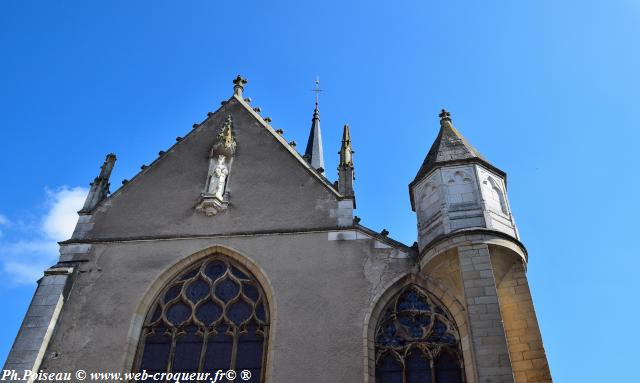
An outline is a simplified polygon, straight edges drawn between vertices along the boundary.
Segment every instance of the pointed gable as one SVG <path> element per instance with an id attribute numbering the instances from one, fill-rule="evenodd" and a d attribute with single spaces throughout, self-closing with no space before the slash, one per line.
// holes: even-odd
<path id="1" fill-rule="evenodd" d="M 101 238 L 142 237 L 150 235 L 194 235 L 301 230 L 336 227 L 335 209 L 341 196 L 325 178 L 320 175 L 276 132 L 236 93 L 218 110 L 167 151 L 102 203 L 95 212 L 93 233 Z M 234 132 L 237 148 L 228 178 L 229 208 L 222 213 L 211 217 L 198 212 L 195 207 L 205 188 L 211 147 L 228 117 L 232 115 Z"/>

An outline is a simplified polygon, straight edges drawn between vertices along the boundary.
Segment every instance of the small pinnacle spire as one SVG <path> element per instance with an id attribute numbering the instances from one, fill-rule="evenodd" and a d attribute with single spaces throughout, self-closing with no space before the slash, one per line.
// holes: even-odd
<path id="1" fill-rule="evenodd" d="M 233 86 L 234 92 L 234 94 L 241 98 L 242 98 L 242 93 L 244 89 L 244 85 L 248 83 L 247 79 L 238 74 L 236 78 L 233 80 L 234 88 Z"/>
<path id="2" fill-rule="evenodd" d="M 354 153 L 352 149 L 349 127 L 349 125 L 345 123 L 343 130 L 343 134 L 341 148 L 339 153 L 340 155 L 340 160 L 339 169 L 347 167 L 353 167 L 353 159 L 352 154 Z"/>
<path id="3" fill-rule="evenodd" d="M 232 156 L 235 152 L 236 147 L 236 143 L 235 139 L 233 135 L 233 123 L 232 116 L 228 114 L 228 116 L 217 136 L 211 152 L 211 158 L 215 155 L 219 155 Z"/>
<path id="4" fill-rule="evenodd" d="M 321 173 L 324 173 L 324 168 L 323 147 L 320 126 L 320 121 L 318 101 L 318 94 L 322 91 L 319 87 L 319 77 L 315 81 L 317 87 L 311 91 L 316 92 L 316 99 L 314 113 L 313 111 L 312 123 L 309 137 L 305 152 L 304 157 L 310 165 Z"/>
<path id="5" fill-rule="evenodd" d="M 225 122 L 222 130 L 219 134 L 218 136 L 220 140 L 224 142 L 225 145 L 231 145 L 229 144 L 233 141 L 232 128 L 232 118 L 229 114 Z"/>
<path id="6" fill-rule="evenodd" d="M 354 191 L 353 184 L 355 177 L 355 173 L 354 169 L 352 145 L 350 135 L 349 124 L 344 124 L 341 148 L 339 152 L 340 160 L 338 167 L 338 191 L 343 195 L 349 197 L 354 197 Z"/>
<path id="7" fill-rule="evenodd" d="M 95 206 L 107 196 L 109 192 L 109 181 L 116 159 L 116 155 L 110 152 L 106 157 L 99 174 L 91 184 L 91 187 L 86 199 L 83 208 L 78 212 L 81 214 L 89 214 L 95 207 Z"/>
<path id="8" fill-rule="evenodd" d="M 101 167 L 101 171 L 99 177 L 101 179 L 109 179 L 110 176 L 114 165 L 116 160 L 117 159 L 115 154 L 113 153 L 108 153 L 103 164 Z"/>

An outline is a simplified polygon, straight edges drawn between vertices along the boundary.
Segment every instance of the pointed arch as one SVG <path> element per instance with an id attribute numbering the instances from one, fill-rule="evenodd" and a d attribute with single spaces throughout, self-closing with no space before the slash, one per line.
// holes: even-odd
<path id="1" fill-rule="evenodd" d="M 219 346 L 229 339 L 233 344 L 236 362 L 239 355 L 236 344 L 243 342 L 248 345 L 264 342 L 260 358 L 262 382 L 269 380 L 264 377 L 270 375 L 273 350 L 271 342 L 275 319 L 275 302 L 272 285 L 263 270 L 248 257 L 233 249 L 219 245 L 215 245 L 190 255 L 170 266 L 149 286 L 140 302 L 132 320 L 130 327 L 124 364 L 124 371 L 134 371 L 141 366 L 146 340 L 152 344 L 165 342 L 164 336 L 180 337 L 181 343 L 172 338 L 171 353 L 178 343 L 187 348 L 195 342 L 204 340 L 196 337 L 215 336 L 220 339 L 210 339 Z M 207 318 L 202 307 L 213 303 L 222 309 L 225 315 Z M 163 326 L 164 335 L 159 331 L 152 331 L 153 326 Z M 223 267 L 222 273 L 215 274 L 212 270 L 216 267 Z M 226 328 L 218 329 L 214 327 L 226 321 Z M 200 297 L 206 289 L 202 282 L 208 285 L 207 296 Z M 211 367 L 200 362 L 198 368 L 202 369 Z M 191 310 L 187 314 L 184 308 L 185 304 Z M 212 319 L 212 323 L 204 324 L 206 319 Z M 245 285 L 252 285 L 249 290 L 245 289 Z M 236 284 L 237 290 L 230 284 Z M 204 313 L 195 313 L 199 309 Z M 159 308 L 160 318 L 156 312 Z M 165 331 L 171 326 L 170 332 Z M 232 337 L 223 339 L 226 335 Z"/>
<path id="2" fill-rule="evenodd" d="M 445 173 L 447 193 L 447 199 L 448 203 L 456 206 L 463 204 L 477 204 L 477 195 L 473 178 L 469 173 L 470 169 L 456 169 Z"/>
<path id="3" fill-rule="evenodd" d="M 494 177 L 490 176 L 488 178 L 490 184 L 491 190 L 491 196 L 493 204 L 497 205 L 503 214 L 508 215 L 508 209 L 504 193 L 498 181 Z"/>
<path id="4" fill-rule="evenodd" d="M 364 330 L 365 374 L 364 383 L 376 383 L 376 336 L 379 329 L 379 325 L 384 319 L 385 311 L 392 303 L 397 301 L 401 294 L 409 288 L 414 287 L 428 296 L 430 300 L 443 309 L 443 312 L 447 314 L 451 323 L 457 333 L 458 351 L 460 358 L 458 366 L 462 367 L 463 375 L 463 381 L 467 383 L 473 383 L 477 382 L 470 340 L 470 332 L 464 304 L 457 299 L 448 289 L 437 281 L 427 276 L 412 273 L 401 276 L 394 280 L 373 299 L 370 310 L 365 317 Z M 378 365 L 378 367 L 388 368 L 392 370 L 404 365 L 395 354 L 387 353 L 393 355 L 393 360 L 382 360 L 386 365 Z M 419 356 L 408 347 L 404 357 L 413 357 L 410 361 L 415 362 Z M 439 359 L 435 360 L 436 368 L 439 362 L 443 366 L 449 361 Z M 451 348 L 443 347 L 444 352 L 450 352 Z"/>

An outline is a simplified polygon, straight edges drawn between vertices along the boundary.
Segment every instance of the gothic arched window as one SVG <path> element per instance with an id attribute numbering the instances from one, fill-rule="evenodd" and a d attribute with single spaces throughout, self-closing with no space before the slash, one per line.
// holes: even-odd
<path id="1" fill-rule="evenodd" d="M 376 328 L 375 337 L 376 383 L 464 383 L 464 378 L 458 333 L 450 314 L 424 291 L 415 285 L 408 285 L 388 303 Z"/>
<path id="2" fill-rule="evenodd" d="M 139 371 L 145 370 L 150 374 L 157 372 L 209 372 L 233 370 L 249 370 L 251 374 L 250 382 L 263 382 L 269 321 L 267 304 L 264 292 L 257 281 L 247 270 L 223 256 L 215 255 L 189 268 L 167 286 L 154 303 L 143 327 L 138 357 Z"/>

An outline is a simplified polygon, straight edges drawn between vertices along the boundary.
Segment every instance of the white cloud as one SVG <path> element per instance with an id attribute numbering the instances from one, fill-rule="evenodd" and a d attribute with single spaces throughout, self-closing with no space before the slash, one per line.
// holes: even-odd
<path id="1" fill-rule="evenodd" d="M 0 214 L 0 226 L 4 226 L 9 225 L 9 221 L 6 216 L 5 216 L 2 214 Z M 2 238 L 4 234 L 4 233 L 0 228 L 0 238 Z"/>
<path id="2" fill-rule="evenodd" d="M 61 187 L 54 191 L 47 190 L 45 203 L 46 209 L 40 218 L 36 218 L 36 224 L 20 225 L 29 229 L 25 231 L 16 232 L 13 239 L 5 241 L 0 241 L 0 260 L 2 271 L 10 281 L 20 284 L 29 284 L 34 282 L 42 275 L 44 270 L 56 262 L 58 255 L 58 246 L 56 242 L 70 238 L 77 221 L 77 211 L 81 209 L 88 190 L 80 187 L 71 188 L 67 187 Z M 9 220 L 4 216 L 0 214 L 0 225 L 9 226 Z"/>
<path id="3" fill-rule="evenodd" d="M 54 240 L 59 241 L 67 239 L 71 236 L 75 227 L 78 218 L 77 211 L 81 209 L 87 194 L 87 189 L 79 187 L 71 188 L 64 187 L 55 192 L 47 191 L 50 201 L 50 209 L 44 218 L 42 228 L 45 235 Z"/>
<path id="4" fill-rule="evenodd" d="M 38 280 L 43 275 L 43 271 L 48 265 L 41 261 L 36 263 L 28 264 L 20 261 L 8 260 L 3 264 L 3 271 L 10 275 L 10 280 L 17 284 L 30 284 Z"/>

